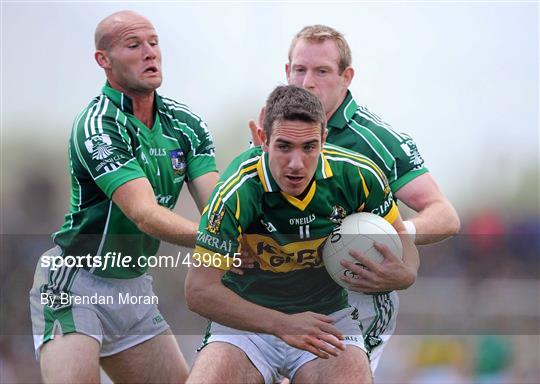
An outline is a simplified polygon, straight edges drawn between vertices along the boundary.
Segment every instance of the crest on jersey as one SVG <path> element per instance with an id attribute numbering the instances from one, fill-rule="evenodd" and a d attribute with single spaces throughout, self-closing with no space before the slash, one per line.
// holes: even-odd
<path id="1" fill-rule="evenodd" d="M 95 135 L 91 137 L 85 141 L 85 146 L 87 150 L 92 156 L 92 160 L 103 160 L 109 157 L 113 153 L 112 142 L 109 134 L 104 134 Z"/>
<path id="2" fill-rule="evenodd" d="M 404 142 L 401 145 L 402 150 L 406 153 L 407 156 L 409 156 L 409 162 L 415 166 L 415 169 L 421 168 L 422 164 L 423 166 L 424 161 L 418 150 L 418 149 L 415 143 L 412 139 L 409 139 Z"/>
<path id="3" fill-rule="evenodd" d="M 346 212 L 344 208 L 338 205 L 334 205 L 332 209 L 332 211 L 329 217 L 330 221 L 336 224 L 340 224 L 342 221 L 346 216 Z"/>
<path id="4" fill-rule="evenodd" d="M 185 156 L 183 151 L 179 149 L 174 150 L 170 151 L 170 155 L 172 167 L 175 175 L 180 176 L 184 174 L 185 174 L 186 168 L 186 163 Z"/>
<path id="5" fill-rule="evenodd" d="M 224 216 L 225 210 L 220 210 L 222 211 L 214 212 L 211 214 L 208 222 L 207 229 L 210 233 L 214 234 L 218 234 L 221 226 L 222 220 Z"/>

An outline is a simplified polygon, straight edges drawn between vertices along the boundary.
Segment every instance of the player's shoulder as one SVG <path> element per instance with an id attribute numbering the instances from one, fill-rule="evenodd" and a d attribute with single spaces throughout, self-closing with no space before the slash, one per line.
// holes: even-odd
<path id="1" fill-rule="evenodd" d="M 365 106 L 357 104 L 357 107 L 351 119 L 348 124 L 349 128 L 365 136 L 371 134 L 375 136 L 380 140 L 384 142 L 392 141 L 401 143 L 411 139 L 411 138 L 408 134 L 395 130 L 391 125 Z"/>
<path id="2" fill-rule="evenodd" d="M 126 117 L 121 111 L 105 94 L 101 93 L 90 101 L 77 115 L 73 123 L 73 132 L 75 135 L 89 137 L 105 133 L 111 129 L 116 130 L 121 126 L 125 124 Z"/>
<path id="3" fill-rule="evenodd" d="M 159 111 L 164 115 L 170 118 L 178 121 L 184 123 L 195 123 L 195 125 L 199 125 L 204 122 L 201 117 L 197 114 L 187 105 L 183 103 L 168 97 L 161 95 L 157 95 Z"/>
<path id="4" fill-rule="evenodd" d="M 344 167 L 357 166 L 360 164 L 367 164 L 375 166 L 377 165 L 368 157 L 362 154 L 346 148 L 326 142 L 322 149 L 322 153 L 333 167 L 340 166 Z"/>
<path id="5" fill-rule="evenodd" d="M 254 147 L 246 150 L 237 156 L 231 161 L 226 169 L 221 176 L 221 180 L 231 183 L 244 183 L 249 179 L 243 179 L 248 176 L 250 180 L 257 174 L 259 161 L 263 153 L 261 147 Z"/>
<path id="6" fill-rule="evenodd" d="M 355 178 L 359 171 L 363 174 L 369 174 L 380 179 L 386 179 L 384 173 L 376 163 L 368 157 L 364 155 L 354 151 L 335 145 L 326 142 L 323 147 L 322 152 L 325 158 L 329 162 L 333 175 L 336 177 L 348 177 L 352 174 Z"/>
<path id="7" fill-rule="evenodd" d="M 219 210 L 222 205 L 229 205 L 236 206 L 238 199 L 255 200 L 260 201 L 259 198 L 263 193 L 263 189 L 258 175 L 259 161 L 262 155 L 262 149 L 259 147 L 254 147 L 243 152 L 232 160 L 226 169 L 222 174 L 215 188 L 214 196 L 212 198 L 209 205 L 210 210 Z"/>

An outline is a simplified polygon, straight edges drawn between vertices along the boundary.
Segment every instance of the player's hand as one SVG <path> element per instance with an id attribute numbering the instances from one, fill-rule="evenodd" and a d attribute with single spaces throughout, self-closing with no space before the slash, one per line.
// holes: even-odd
<path id="1" fill-rule="evenodd" d="M 350 255 L 359 262 L 341 261 L 341 265 L 358 275 L 354 277 L 341 277 L 341 279 L 349 284 L 349 289 L 354 291 L 366 293 L 382 292 L 405 289 L 412 285 L 416 279 L 417 271 L 408 266 L 393 254 L 386 245 L 374 241 L 374 246 L 382 255 L 384 259 L 380 264 L 363 256 L 362 253 L 354 250 L 349 251 Z"/>
<path id="2" fill-rule="evenodd" d="M 248 124 L 249 124 L 249 128 L 251 132 L 252 142 L 254 146 L 259 146 L 262 144 L 259 137 L 258 132 L 259 129 L 263 129 L 265 113 L 265 107 L 263 107 L 260 112 L 259 115 L 258 122 L 257 124 L 254 120 L 250 120 Z"/>
<path id="3" fill-rule="evenodd" d="M 297 314 L 288 315 L 286 323 L 280 324 L 279 332 L 275 335 L 293 347 L 308 351 L 321 358 L 327 359 L 331 356 L 338 356 L 340 351 L 345 351 L 345 346 L 343 342 L 344 336 L 336 327 L 332 325 L 333 320 L 331 317 L 312 312 L 305 312 Z"/>

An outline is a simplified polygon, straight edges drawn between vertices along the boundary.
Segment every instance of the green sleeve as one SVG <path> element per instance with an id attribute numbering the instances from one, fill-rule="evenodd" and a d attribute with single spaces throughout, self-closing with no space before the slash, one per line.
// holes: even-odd
<path id="1" fill-rule="evenodd" d="M 146 176 L 132 152 L 132 148 L 125 136 L 125 127 L 118 121 L 106 116 L 101 116 L 98 123 L 94 124 L 94 130 L 88 128 L 89 124 L 87 120 L 79 122 L 74 128 L 72 135 L 72 145 L 79 160 L 90 176 L 104 193 L 110 198 L 116 189 L 123 184 L 134 179 Z"/>

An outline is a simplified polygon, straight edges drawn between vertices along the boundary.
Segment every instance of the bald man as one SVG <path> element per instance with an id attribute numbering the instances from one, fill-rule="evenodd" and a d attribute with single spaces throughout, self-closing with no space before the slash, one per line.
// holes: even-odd
<path id="1" fill-rule="evenodd" d="M 201 212 L 218 178 L 214 156 L 214 145 L 205 123 L 185 105 L 158 95 L 155 90 L 162 84 L 161 57 L 158 35 L 150 21 L 134 12 L 122 11 L 109 16 L 98 24 L 95 34 L 95 61 L 104 69 L 107 81 L 102 90 L 75 119 L 69 145 L 69 165 L 72 185 L 70 210 L 62 227 L 53 236 L 55 247 L 44 254 L 38 263 L 30 298 L 36 355 L 40 361 L 44 383 L 100 382 L 100 364 L 115 382 L 185 382 L 188 368 L 175 339 L 157 307 L 158 300 L 152 289 L 152 278 L 146 273 L 148 258 L 156 255 L 160 240 L 191 247 L 195 245 L 197 225 L 172 211 L 184 182 L 188 184 L 190 192 Z"/>

